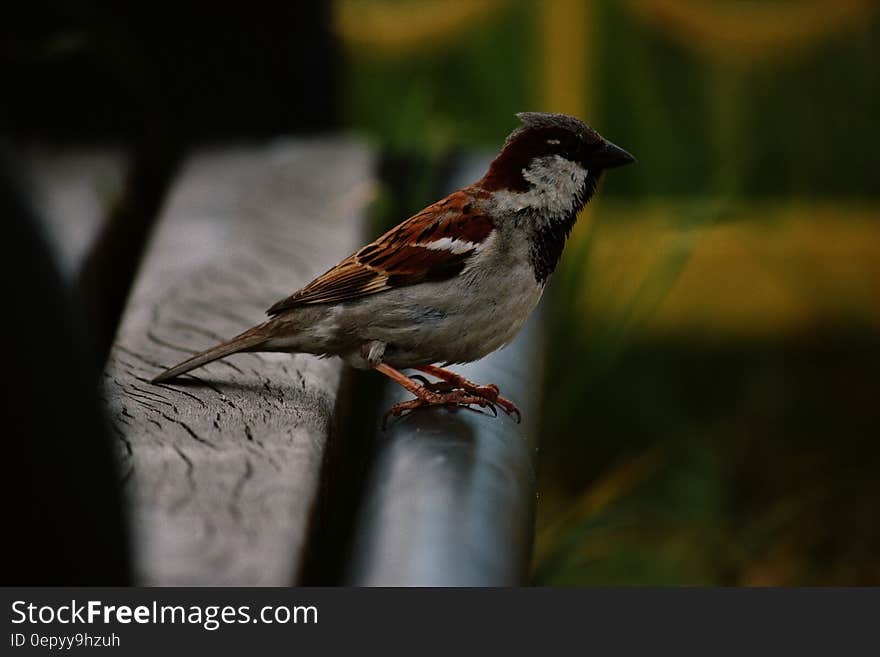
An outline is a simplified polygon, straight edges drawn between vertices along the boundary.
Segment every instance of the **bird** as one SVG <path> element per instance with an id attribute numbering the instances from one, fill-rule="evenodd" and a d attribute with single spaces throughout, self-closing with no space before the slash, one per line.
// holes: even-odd
<path id="1" fill-rule="evenodd" d="M 285 352 L 337 356 L 355 368 L 375 370 L 404 387 L 414 398 L 393 405 L 384 417 L 399 416 L 426 407 L 500 408 L 519 423 L 522 415 L 514 402 L 502 396 L 497 385 L 473 383 L 447 367 L 475 361 L 511 342 L 538 303 L 580 212 L 593 196 L 604 171 L 634 162 L 634 157 L 576 117 L 558 113 L 522 112 L 515 114 L 520 123 L 509 135 L 483 178 L 424 208 L 267 310 L 269 319 L 160 373 L 151 382 L 163 383 L 215 360 L 240 352 Z M 410 377 L 402 372 L 408 368 L 422 373 Z M 423 374 L 439 379 L 431 383 Z"/>

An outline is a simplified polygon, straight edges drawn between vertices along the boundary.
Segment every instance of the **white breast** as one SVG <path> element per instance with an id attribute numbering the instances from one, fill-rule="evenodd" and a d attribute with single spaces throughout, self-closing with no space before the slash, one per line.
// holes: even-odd
<path id="1" fill-rule="evenodd" d="M 386 343 L 388 348 L 384 355 L 385 362 L 399 368 L 431 363 L 454 363 L 474 361 L 509 343 L 517 334 L 540 299 L 543 289 L 536 281 L 528 259 L 527 245 L 516 235 L 501 231 L 494 234 L 486 247 L 474 256 L 462 274 L 452 279 L 386 291 L 345 307 L 343 325 L 350 319 L 364 339 Z"/>

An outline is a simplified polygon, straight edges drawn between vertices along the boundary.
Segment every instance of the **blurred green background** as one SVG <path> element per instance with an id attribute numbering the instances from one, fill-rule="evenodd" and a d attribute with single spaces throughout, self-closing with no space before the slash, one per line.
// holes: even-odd
<path id="1" fill-rule="evenodd" d="M 880 531 L 875 506 L 880 500 L 880 303 L 880 202 L 875 157 L 880 150 L 880 12 L 871 0 L 551 0 L 393 1 L 336 0 L 333 27 L 344 45 L 346 67 L 341 92 L 345 124 L 400 153 L 436 159 L 455 149 L 497 149 L 522 109 L 574 113 L 638 157 L 639 164 L 610 174 L 579 222 L 548 296 L 551 324 L 543 391 L 537 537 L 532 582 L 539 585 L 656 584 L 775 585 L 880 584 Z M 411 211 L 428 202 L 427 183 L 413 192 Z"/>

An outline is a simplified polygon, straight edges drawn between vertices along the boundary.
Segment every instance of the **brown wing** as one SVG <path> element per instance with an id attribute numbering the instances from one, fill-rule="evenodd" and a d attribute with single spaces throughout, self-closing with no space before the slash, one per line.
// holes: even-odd
<path id="1" fill-rule="evenodd" d="M 432 205 L 399 225 L 287 298 L 273 305 L 267 312 L 271 316 L 301 305 L 335 302 L 351 300 L 393 288 L 430 280 L 443 280 L 458 274 L 464 267 L 467 260 L 486 242 L 493 230 L 491 220 L 473 210 L 474 191 L 469 189 L 457 192 Z"/>

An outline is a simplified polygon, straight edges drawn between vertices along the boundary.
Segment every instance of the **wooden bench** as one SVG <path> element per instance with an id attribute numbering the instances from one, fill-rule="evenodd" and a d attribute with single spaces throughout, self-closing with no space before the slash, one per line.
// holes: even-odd
<path id="1" fill-rule="evenodd" d="M 262 320 L 266 308 L 356 249 L 370 237 L 368 211 L 377 187 L 377 154 L 358 141 L 305 138 L 196 151 L 185 159 L 162 206 L 114 340 L 104 375 L 104 401 L 118 445 L 128 503 L 136 582 L 153 585 L 283 585 L 302 583 L 373 585 L 507 585 L 525 582 L 530 554 L 533 518 L 536 400 L 540 369 L 540 325 L 536 318 L 511 347 L 460 370 L 475 379 L 496 382 L 523 408 L 524 424 L 467 411 L 421 411 L 380 430 L 376 416 L 355 411 L 351 401 L 372 390 L 379 411 L 404 395 L 373 372 L 353 378 L 340 361 L 303 355 L 240 354 L 212 364 L 179 381 L 157 387 L 148 381 L 163 368 Z M 458 165 L 446 191 L 479 178 L 488 160 L 477 156 Z M 346 487 L 348 513 L 338 513 L 339 490 Z"/>

